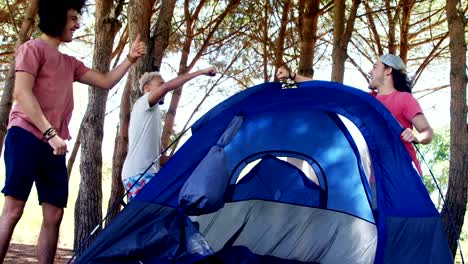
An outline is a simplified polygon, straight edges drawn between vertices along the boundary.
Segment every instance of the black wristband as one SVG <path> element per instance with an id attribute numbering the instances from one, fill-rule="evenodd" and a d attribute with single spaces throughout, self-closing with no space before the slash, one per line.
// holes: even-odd
<path id="1" fill-rule="evenodd" d="M 47 141 L 48 143 L 49 140 L 57 135 L 56 133 L 55 133 L 51 135 L 46 138 L 45 137 L 45 141 Z"/>
<path id="2" fill-rule="evenodd" d="M 50 127 L 50 128 L 46 130 L 43 134 L 43 140 L 46 141 L 47 141 L 53 137 L 57 135 L 57 133 L 54 127 Z"/>
<path id="3" fill-rule="evenodd" d="M 44 137 L 52 131 L 55 130 L 54 127 L 51 127 L 47 129 L 43 134 Z"/>

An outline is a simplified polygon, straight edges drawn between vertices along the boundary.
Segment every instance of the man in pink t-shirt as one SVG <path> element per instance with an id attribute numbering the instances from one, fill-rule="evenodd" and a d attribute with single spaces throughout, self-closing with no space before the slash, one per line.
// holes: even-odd
<path id="1" fill-rule="evenodd" d="M 417 158 L 415 149 L 412 143 L 428 144 L 432 141 L 433 131 L 424 115 L 422 110 L 418 102 L 411 94 L 411 85 L 407 76 L 405 65 L 400 57 L 391 54 L 387 54 L 380 57 L 378 61 L 374 64 L 373 68 L 369 73 L 371 79 L 369 87 L 372 91 L 371 93 L 378 100 L 387 107 L 387 108 L 399 122 L 404 129 L 401 134 L 401 138 L 412 160 L 420 175 L 422 176 L 421 168 Z M 284 67 L 280 67 L 275 75 L 279 79 L 288 78 L 295 82 L 301 82 L 311 80 L 311 78 L 296 73 L 292 74 Z"/>
<path id="2" fill-rule="evenodd" d="M 401 134 L 401 138 L 415 165 L 420 175 L 422 176 L 421 168 L 417 158 L 415 149 L 412 143 L 428 144 L 432 141 L 433 135 L 433 131 L 424 115 L 422 110 L 418 102 L 411 94 L 411 84 L 406 74 L 406 67 L 400 57 L 391 54 L 387 54 L 380 57 L 374 65 L 372 69 L 369 73 L 371 80 L 368 87 L 374 92 L 370 93 L 375 96 L 377 100 L 384 104 L 397 120 L 404 129 Z"/>
<path id="3" fill-rule="evenodd" d="M 40 20 L 39 24 L 42 34 L 39 38 L 28 41 L 19 47 L 16 53 L 16 68 L 14 94 L 16 103 L 11 112 L 5 144 L 5 160 L 6 174 L 5 185 L 2 191 L 5 195 L 5 201 L 0 220 L 0 263 L 3 263 L 14 229 L 21 216 L 33 184 L 35 183 L 43 213 L 43 222 L 38 240 L 37 249 L 39 263 L 53 263 L 57 244 L 60 225 L 68 196 L 68 179 L 65 161 L 66 145 L 65 141 L 71 137 L 68 128 L 73 108 L 73 82 L 77 81 L 104 89 L 110 89 L 121 79 L 133 63 L 145 53 L 145 45 L 138 36 L 134 42 L 126 59 L 118 66 L 106 74 L 88 68 L 75 58 L 61 53 L 58 49 L 61 43 L 72 41 L 74 31 L 79 28 L 78 16 L 86 0 L 39 0 L 38 11 Z"/>

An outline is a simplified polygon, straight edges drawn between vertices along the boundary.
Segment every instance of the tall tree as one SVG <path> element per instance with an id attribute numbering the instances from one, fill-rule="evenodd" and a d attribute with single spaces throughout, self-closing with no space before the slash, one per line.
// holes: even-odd
<path id="1" fill-rule="evenodd" d="M 12 105 L 14 84 L 15 70 L 15 64 L 14 59 L 10 64 L 8 74 L 6 78 L 5 86 L 3 90 L 3 94 L 0 103 L 0 153 L 2 152 L 3 144 L 7 126 L 8 125 L 9 115 Z M 35 27 L 34 23 L 36 14 L 37 12 L 38 4 L 37 0 L 32 0 L 29 5 L 27 11 L 20 29 L 18 33 L 18 37 L 15 45 L 15 49 L 19 46 L 25 42 L 30 38 L 31 34 Z"/>
<path id="2" fill-rule="evenodd" d="M 26 0 L 2 0 L 0 3 L 0 29 L 2 40 L 0 43 L 0 82 L 4 81 L 10 64 L 11 59 L 14 55 L 15 47 L 21 31 L 21 27 L 24 22 L 30 5 L 38 5 Z M 34 14 L 31 22 L 34 24 Z"/>
<path id="3" fill-rule="evenodd" d="M 160 10 L 154 31 L 154 41 L 153 39 L 154 46 L 152 54 L 153 54 L 153 68 L 159 71 L 161 66 L 162 61 L 165 51 L 169 44 L 169 41 L 172 30 L 172 20 L 175 8 L 176 0 L 162 0 Z"/>
<path id="4" fill-rule="evenodd" d="M 392 5 L 392 0 L 385 0 L 385 12 L 387 17 L 388 25 L 388 53 L 392 54 L 396 54 L 397 46 L 396 33 L 396 29 L 400 14 L 400 8 L 394 8 L 390 5 Z M 396 11 L 393 14 L 392 10 Z"/>
<path id="5" fill-rule="evenodd" d="M 320 12 L 319 6 L 320 4 L 320 0 L 305 0 L 300 2 L 300 10 L 302 14 L 300 25 L 301 39 L 301 46 L 299 66 L 298 73 L 302 75 L 307 76 L 312 78 L 314 73 L 313 66 L 315 55 L 315 46 L 317 41 L 318 19 Z"/>
<path id="6" fill-rule="evenodd" d="M 466 58 L 467 46 L 465 37 L 466 13 L 456 7 L 461 6 L 461 1 L 457 0 L 447 0 L 446 5 L 446 9 L 450 39 L 450 55 L 451 59 L 450 68 L 451 99 L 450 108 L 451 121 L 450 122 L 450 152 L 449 181 L 447 193 L 446 203 L 443 209 L 443 218 L 445 226 L 445 230 L 449 241 L 449 245 L 453 255 L 456 254 L 458 236 L 455 234 L 460 234 L 463 226 L 466 209 L 468 184 L 468 133 L 467 114 L 468 110 L 467 101 L 467 84 L 468 80 L 466 71 L 467 63 Z M 454 231 L 451 225 L 449 211 L 452 215 L 456 229 Z"/>
<path id="7" fill-rule="evenodd" d="M 141 94 L 138 88 L 138 79 L 144 72 L 151 71 L 154 67 L 151 62 L 152 58 L 151 54 L 152 46 L 148 45 L 149 50 L 146 55 L 139 59 L 129 71 L 121 100 L 120 111 L 120 119 L 118 131 L 116 135 L 112 163 L 112 183 L 111 192 L 108 204 L 108 210 L 109 217 L 105 224 L 107 224 L 117 215 L 120 209 L 119 203 L 124 193 L 121 177 L 122 168 L 127 154 L 128 142 L 128 127 L 130 119 L 131 107 L 135 101 Z M 131 43 L 139 33 L 143 42 L 150 43 L 150 23 L 153 12 L 154 0 L 144 1 L 137 1 L 133 0 L 129 2 L 128 11 L 128 26 Z M 175 0 L 163 0 L 160 16 L 162 12 L 167 12 L 165 2 L 172 2 Z"/>
<path id="8" fill-rule="evenodd" d="M 335 0 L 334 3 L 334 21 L 333 34 L 332 69 L 331 80 L 333 81 L 342 83 L 344 78 L 345 61 L 348 55 L 347 53 L 347 49 L 353 30 L 358 8 L 360 4 L 361 0 L 353 0 L 352 5 L 349 12 L 348 18 L 346 20 L 346 5 L 345 0 Z"/>
<path id="9" fill-rule="evenodd" d="M 263 11 L 263 15 L 259 18 L 261 18 L 261 30 L 260 28 L 262 43 L 261 41 L 262 47 L 262 54 L 263 54 L 262 58 L 263 62 L 262 61 L 263 73 L 263 81 L 266 82 L 269 80 L 268 63 L 269 65 L 269 49 L 270 45 L 269 44 L 270 36 L 269 31 L 271 27 L 271 20 L 270 18 L 272 11 L 271 12 L 272 6 L 269 0 L 264 0 L 263 3 L 262 9 Z"/>
<path id="10" fill-rule="evenodd" d="M 229 0 L 225 8 L 220 9 L 218 5 L 211 6 L 212 10 L 206 13 L 213 14 L 208 17 L 206 22 L 202 24 L 198 21 L 204 8 L 209 7 L 206 0 L 202 0 L 191 10 L 191 0 L 185 0 L 183 5 L 184 19 L 184 26 L 185 30 L 184 35 L 184 39 L 182 43 L 182 53 L 179 65 L 178 76 L 188 72 L 193 68 L 195 64 L 207 50 L 211 46 L 214 44 L 213 39 L 224 20 L 234 9 L 240 2 L 240 0 Z M 162 145 L 164 148 L 168 146 L 173 130 L 176 114 L 182 92 L 182 87 L 173 91 L 169 108 L 165 120 L 162 136 Z M 229 36 L 223 36 L 218 42 L 224 42 Z M 195 44 L 198 49 L 194 52 L 192 45 Z M 192 58 L 191 62 L 188 58 Z M 191 56 L 193 50 L 193 57 Z"/>
<path id="11" fill-rule="evenodd" d="M 275 72 L 276 72 L 278 68 L 284 64 L 283 61 L 284 49 L 285 49 L 284 45 L 286 32 L 288 23 L 288 15 L 290 11 L 290 8 L 292 4 L 291 1 L 287 0 L 285 1 L 284 1 L 280 27 L 278 37 L 276 42 L 275 55 L 275 63 L 274 61 L 275 68 Z"/>
<path id="12" fill-rule="evenodd" d="M 239 34 L 238 39 L 243 42 L 245 48 L 242 54 L 244 67 L 252 69 L 245 74 L 249 76 L 247 81 L 252 84 L 257 81 L 251 82 L 251 80 L 260 79 L 266 82 L 271 80 L 275 69 L 284 64 L 288 64 L 293 60 L 297 59 L 296 51 L 292 56 L 286 52 L 292 46 L 294 51 L 297 50 L 296 46 L 299 41 L 297 41 L 297 36 L 291 37 L 293 30 L 291 23 L 294 19 L 295 9 L 293 5 L 293 1 L 279 1 L 266 0 L 262 1 L 241 2 L 237 12 L 242 12 L 242 17 L 236 14 L 232 15 L 237 18 L 233 21 L 244 33 Z M 239 79 L 240 75 L 234 78 Z"/>
<path id="13" fill-rule="evenodd" d="M 83 119 L 83 123 L 80 169 L 81 175 L 81 179 L 78 197 L 75 204 L 75 231 L 74 248 L 77 250 L 100 222 L 102 218 L 102 148 L 103 130 L 105 110 L 108 91 L 90 86 L 88 94 L 88 106 Z M 118 19 L 122 10 L 124 0 L 119 1 L 114 7 L 114 0 L 96 0 L 95 6 L 96 10 L 95 42 L 93 60 L 93 68 L 101 72 L 105 72 L 109 71 L 114 39 L 116 34 L 122 25 Z M 87 247 L 86 243 L 83 247 L 83 249 Z"/>
<path id="14" fill-rule="evenodd" d="M 416 1 L 414 0 L 401 0 L 400 3 L 402 11 L 400 27 L 400 56 L 402 60 L 406 63 L 409 49 L 409 40 L 410 20 L 412 12 L 412 10 L 414 6 Z"/>
<path id="15" fill-rule="evenodd" d="M 365 14 L 357 17 L 356 25 L 356 29 L 353 34 L 351 44 L 354 48 L 352 53 L 347 55 L 350 61 L 360 72 L 367 80 L 367 75 L 368 69 L 362 69 L 357 61 L 362 61 L 363 58 L 369 62 L 373 63 L 377 57 L 385 53 L 399 54 L 409 67 L 416 67 L 413 76 L 414 84 L 419 80 L 423 72 L 429 65 L 437 60 L 444 60 L 448 52 L 448 45 L 446 40 L 448 37 L 448 31 L 444 24 L 446 21 L 446 17 L 443 13 L 444 7 L 443 3 L 439 1 L 428 1 L 401 0 L 397 2 L 388 0 L 384 2 L 384 6 L 374 1 L 364 1 Z M 396 32 L 400 32 L 399 36 Z"/>

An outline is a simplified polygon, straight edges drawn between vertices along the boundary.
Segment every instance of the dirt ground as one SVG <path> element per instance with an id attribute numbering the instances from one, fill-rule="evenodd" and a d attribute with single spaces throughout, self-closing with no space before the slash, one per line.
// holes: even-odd
<path id="1" fill-rule="evenodd" d="M 6 257 L 3 264 L 28 264 L 32 263 L 37 264 L 36 250 L 35 245 L 15 244 L 10 244 L 10 246 Z M 66 264 L 73 255 L 72 251 L 68 249 L 62 249 L 58 248 L 55 259 L 54 264 Z"/>

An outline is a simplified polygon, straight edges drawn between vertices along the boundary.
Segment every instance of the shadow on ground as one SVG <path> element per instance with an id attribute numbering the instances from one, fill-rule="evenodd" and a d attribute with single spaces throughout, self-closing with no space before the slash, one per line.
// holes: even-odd
<path id="1" fill-rule="evenodd" d="M 7 255 L 4 261 L 4 264 L 28 264 L 32 263 L 36 264 L 38 262 L 36 255 L 36 249 L 35 245 L 15 244 L 11 243 Z M 55 259 L 54 264 L 66 264 L 68 260 L 72 257 L 73 253 L 70 249 L 62 249 L 58 248 Z"/>

